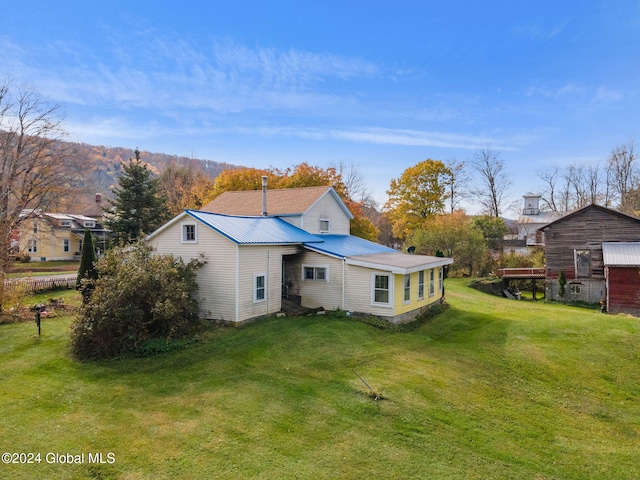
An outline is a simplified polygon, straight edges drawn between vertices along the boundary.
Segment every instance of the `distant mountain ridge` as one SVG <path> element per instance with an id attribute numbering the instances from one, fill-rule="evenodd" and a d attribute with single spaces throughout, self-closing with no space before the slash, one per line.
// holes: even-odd
<path id="1" fill-rule="evenodd" d="M 99 146 L 82 143 L 59 141 L 56 146 L 63 154 L 63 169 L 65 181 L 55 190 L 60 194 L 50 200 L 49 211 L 72 213 L 82 213 L 91 210 L 95 210 L 96 214 L 102 209 L 95 206 L 97 193 L 102 201 L 102 207 L 107 206 L 109 201 L 113 196 L 112 190 L 118 185 L 118 178 L 122 171 L 122 163 L 127 163 L 129 159 L 135 157 L 134 150 L 129 148 Z M 229 169 L 240 168 L 240 166 L 212 160 L 192 158 L 188 157 L 161 153 L 153 153 L 140 149 L 140 157 L 154 174 L 160 174 L 169 164 L 187 165 L 194 166 L 210 178 L 215 178 L 224 170 Z"/>

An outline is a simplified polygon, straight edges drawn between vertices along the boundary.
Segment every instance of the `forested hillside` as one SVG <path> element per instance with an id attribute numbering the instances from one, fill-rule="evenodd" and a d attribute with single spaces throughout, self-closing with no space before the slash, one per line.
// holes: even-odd
<path id="1" fill-rule="evenodd" d="M 77 209 L 81 204 L 85 205 L 94 201 L 96 193 L 100 193 L 105 202 L 112 197 L 112 190 L 118 183 L 118 178 L 122 169 L 121 164 L 134 157 L 134 148 L 130 148 L 96 146 L 83 143 L 59 142 L 59 148 L 65 152 L 64 161 L 65 176 L 67 180 L 64 185 L 60 185 L 59 198 L 53 201 L 51 207 L 56 210 L 70 212 Z M 160 153 L 152 153 L 141 149 L 141 159 L 149 165 L 149 169 L 156 174 L 160 174 L 168 165 L 173 164 L 194 166 L 210 178 L 215 178 L 222 170 L 238 167 L 227 163 L 185 157 Z"/>

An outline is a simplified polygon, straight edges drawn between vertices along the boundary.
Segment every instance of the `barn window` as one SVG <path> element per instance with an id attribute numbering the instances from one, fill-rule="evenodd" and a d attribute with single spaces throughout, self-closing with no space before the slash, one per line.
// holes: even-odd
<path id="1" fill-rule="evenodd" d="M 591 277 L 590 254 L 590 250 L 575 250 L 575 267 L 576 277 Z"/>
<path id="2" fill-rule="evenodd" d="M 575 294 L 574 295 L 582 293 L 581 292 L 581 285 L 579 284 L 571 284 L 570 286 L 570 290 L 571 294 Z"/>

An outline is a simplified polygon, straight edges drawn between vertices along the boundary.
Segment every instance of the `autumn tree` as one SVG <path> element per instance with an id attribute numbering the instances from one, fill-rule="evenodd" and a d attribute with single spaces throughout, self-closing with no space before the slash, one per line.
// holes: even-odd
<path id="1" fill-rule="evenodd" d="M 167 195 L 167 207 L 171 215 L 176 215 L 187 209 L 200 209 L 209 199 L 210 193 L 214 186 L 214 180 L 204 173 L 195 162 L 189 162 L 185 164 L 179 164 L 176 162 L 170 162 L 160 174 L 160 183 L 162 191 Z"/>
<path id="2" fill-rule="evenodd" d="M 298 165 L 284 170 L 245 168 L 241 169 L 225 170 L 216 178 L 211 198 L 215 197 L 226 191 L 253 190 L 260 190 L 262 186 L 262 176 L 267 176 L 269 188 L 279 189 L 284 188 L 294 188 L 316 186 L 333 186 L 338 194 L 355 217 L 351 222 L 351 234 L 374 241 L 378 238 L 378 228 L 368 219 L 364 213 L 362 204 L 352 199 L 339 173 L 334 167 L 324 168 L 313 166 L 304 162 Z"/>
<path id="3" fill-rule="evenodd" d="M 152 174 L 140 157 L 140 153 L 136 148 L 135 153 L 135 159 L 130 159 L 128 163 L 122 165 L 123 171 L 118 180 L 120 186 L 113 190 L 115 197 L 112 203 L 112 208 L 104 224 L 122 241 L 129 242 L 138 239 L 141 234 L 149 234 L 162 225 L 168 218 L 169 214 L 166 204 L 166 196 L 160 187 L 160 180 Z"/>
<path id="4" fill-rule="evenodd" d="M 415 230 L 407 239 L 407 245 L 416 246 L 416 253 L 434 255 L 440 250 L 446 257 L 454 258 L 453 270 L 474 275 L 477 271 L 482 269 L 487 261 L 487 244 L 481 231 L 474 227 L 472 218 L 461 211 L 456 211 L 452 214 L 437 215 L 429 219 L 424 226 Z"/>
<path id="5" fill-rule="evenodd" d="M 11 242 L 20 224 L 41 209 L 45 209 L 47 205 L 59 192 L 59 186 L 63 183 L 61 172 L 63 161 L 67 154 L 57 143 L 64 135 L 62 128 L 62 118 L 59 105 L 47 105 L 35 91 L 26 86 L 15 87 L 10 81 L 0 84 L 0 311 L 4 295 L 4 279 L 11 262 Z"/>
<path id="6" fill-rule="evenodd" d="M 392 179 L 387 193 L 389 198 L 385 205 L 385 209 L 393 224 L 393 233 L 396 237 L 405 238 L 415 229 L 423 227 L 426 221 L 434 216 L 443 212 L 448 195 L 445 184 L 452 174 L 442 161 L 427 159 L 414 166 L 407 168 L 398 179 Z"/>
<path id="7" fill-rule="evenodd" d="M 221 172 L 216 178 L 212 189 L 208 196 L 210 200 L 227 191 L 258 190 L 262 189 L 262 177 L 267 175 L 270 188 L 279 188 L 280 175 L 277 171 L 269 169 L 243 168 L 228 169 Z"/>
<path id="8" fill-rule="evenodd" d="M 478 175 L 479 184 L 474 193 L 483 209 L 485 213 L 498 218 L 502 214 L 506 192 L 511 184 L 511 181 L 505 172 L 504 163 L 500 156 L 500 152 L 494 152 L 488 148 L 482 150 L 475 155 L 474 159 L 471 163 L 471 167 L 475 170 Z"/>

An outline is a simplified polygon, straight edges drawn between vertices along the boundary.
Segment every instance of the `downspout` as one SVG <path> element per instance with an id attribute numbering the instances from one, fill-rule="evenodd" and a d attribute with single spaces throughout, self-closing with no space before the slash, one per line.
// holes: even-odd
<path id="1" fill-rule="evenodd" d="M 346 257 L 342 259 L 342 291 L 341 308 L 344 313 L 345 309 L 345 269 Z"/>
<path id="2" fill-rule="evenodd" d="M 240 271 L 239 264 L 239 246 L 240 245 L 236 244 L 236 252 L 235 265 L 236 269 L 235 276 L 235 319 L 236 325 L 239 321 L 239 269 Z"/>

